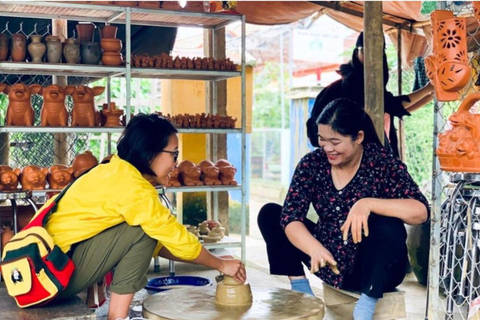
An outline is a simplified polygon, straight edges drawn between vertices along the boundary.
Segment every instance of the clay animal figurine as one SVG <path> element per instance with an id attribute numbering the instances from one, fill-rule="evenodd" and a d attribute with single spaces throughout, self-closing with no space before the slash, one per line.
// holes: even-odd
<path id="1" fill-rule="evenodd" d="M 180 171 L 178 167 L 176 165 L 173 170 L 169 173 L 168 179 L 166 183 L 166 186 L 171 187 L 180 187 L 181 185 L 181 183 L 179 181 L 179 177 Z"/>
<path id="2" fill-rule="evenodd" d="M 57 85 L 51 85 L 46 87 L 42 87 L 38 94 L 43 95 L 43 104 L 41 112 L 41 126 L 66 127 L 68 124 L 68 113 L 65 106 L 65 99 L 66 95 L 64 91 L 64 87 Z"/>
<path id="3" fill-rule="evenodd" d="M 222 183 L 219 179 L 219 168 L 216 167 L 211 161 L 207 160 L 204 160 L 198 164 L 199 169 L 200 167 L 201 173 L 201 179 L 205 185 L 222 185 Z"/>
<path id="4" fill-rule="evenodd" d="M 5 191 L 7 191 L 16 190 L 18 186 L 18 178 L 19 170 L 15 171 L 10 167 L 6 165 L 0 165 L 0 190 Z"/>
<path id="5" fill-rule="evenodd" d="M 220 174 L 219 173 L 219 178 L 223 185 L 234 185 L 234 186 L 238 185 L 238 183 L 235 179 L 235 174 L 237 170 L 236 168 L 231 165 L 231 163 L 224 159 L 221 159 L 216 162 L 215 166 L 219 168 Z"/>
<path id="6" fill-rule="evenodd" d="M 73 173 L 74 178 L 75 178 L 79 177 L 82 173 L 90 169 L 98 164 L 98 162 L 97 158 L 93 155 L 91 151 L 84 151 L 86 152 L 82 154 L 78 154 L 74 159 L 72 163 Z"/>
<path id="7" fill-rule="evenodd" d="M 62 189 L 70 183 L 73 179 L 73 168 L 65 165 L 54 165 L 51 166 L 47 175 L 47 179 L 50 189 Z"/>
<path id="8" fill-rule="evenodd" d="M 33 165 L 25 166 L 21 171 L 19 175 L 19 180 L 21 184 L 23 190 L 41 190 L 45 189 L 46 183 L 46 178 L 48 173 L 48 169 Z"/>
<path id="9" fill-rule="evenodd" d="M 180 172 L 179 177 L 180 177 L 179 181 L 183 184 L 181 185 L 190 186 L 199 186 L 203 185 L 203 183 L 200 179 L 201 171 L 200 173 L 200 168 L 198 167 L 192 162 L 188 160 L 183 160 L 178 166 Z"/>
<path id="10" fill-rule="evenodd" d="M 28 86 L 22 83 L 17 83 L 12 86 L 2 83 L 0 83 L 0 91 L 8 95 L 9 102 L 7 108 L 5 124 L 7 126 L 24 126 L 31 127 L 34 123 L 34 111 L 31 102 L 31 95 L 38 93 L 41 89 L 41 85 L 35 84 Z"/>
<path id="11" fill-rule="evenodd" d="M 65 93 L 71 95 L 73 99 L 72 120 L 71 127 L 78 126 L 95 127 L 95 106 L 94 97 L 99 95 L 103 93 L 106 87 L 95 86 L 97 87 L 90 88 L 86 86 L 66 86 L 65 89 Z"/>

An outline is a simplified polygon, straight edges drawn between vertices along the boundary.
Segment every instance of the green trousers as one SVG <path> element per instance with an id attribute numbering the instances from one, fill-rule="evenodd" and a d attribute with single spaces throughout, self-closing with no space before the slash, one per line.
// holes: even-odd
<path id="1" fill-rule="evenodd" d="M 92 286 L 94 284 L 102 280 L 109 271 L 115 269 L 112 283 L 110 287 L 110 291 L 118 294 L 124 294 L 135 293 L 141 289 L 147 284 L 147 280 L 146 276 L 157 241 L 145 234 L 141 227 L 130 226 L 126 223 L 123 223 L 106 230 L 91 238 L 73 246 L 73 252 L 72 259 L 76 267 L 72 280 L 66 289 L 60 293 L 58 297 L 61 298 L 73 296 Z"/>

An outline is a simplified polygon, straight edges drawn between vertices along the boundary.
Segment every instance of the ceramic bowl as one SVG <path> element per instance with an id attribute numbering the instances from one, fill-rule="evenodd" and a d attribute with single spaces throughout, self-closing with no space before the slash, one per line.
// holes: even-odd
<path id="1" fill-rule="evenodd" d="M 123 57 L 121 53 L 117 52 L 104 52 L 102 56 L 102 64 L 105 65 L 115 66 L 122 65 L 123 63 Z"/>
<path id="2" fill-rule="evenodd" d="M 122 42 L 120 39 L 116 38 L 103 38 L 100 43 L 101 45 L 102 50 L 105 52 L 119 52 L 122 48 Z"/>

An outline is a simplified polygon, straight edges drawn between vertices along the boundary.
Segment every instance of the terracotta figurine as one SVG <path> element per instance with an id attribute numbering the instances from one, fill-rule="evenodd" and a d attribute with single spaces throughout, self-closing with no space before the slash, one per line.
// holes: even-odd
<path id="1" fill-rule="evenodd" d="M 71 86 L 67 86 L 64 93 L 72 95 L 73 99 L 72 120 L 71 127 L 77 126 L 94 127 L 95 125 L 95 106 L 94 97 L 99 95 L 103 93 L 106 87 L 97 86 L 92 88 L 85 86 L 79 86 L 75 87 Z"/>
<path id="2" fill-rule="evenodd" d="M 33 165 L 23 167 L 19 175 L 19 180 L 21 184 L 23 190 L 41 190 L 45 189 L 46 183 L 46 177 L 48 173 L 48 169 Z"/>
<path id="3" fill-rule="evenodd" d="M 65 106 L 65 99 L 66 95 L 63 86 L 55 85 L 51 85 L 43 88 L 38 93 L 43 96 L 43 104 L 41 114 L 41 126 L 66 127 L 68 124 L 68 113 Z"/>
<path id="4" fill-rule="evenodd" d="M 0 165 L 0 190 L 5 191 L 7 191 L 16 190 L 18 186 L 18 176 L 19 170 L 15 171 L 10 167 L 6 165 Z"/>
<path id="5" fill-rule="evenodd" d="M 41 85 L 35 84 L 28 86 L 22 83 L 17 83 L 12 86 L 0 83 L 0 92 L 5 92 L 8 96 L 9 102 L 7 108 L 5 124 L 7 126 L 24 126 L 31 127 L 34 123 L 34 111 L 31 102 L 31 95 L 38 93 L 41 89 Z"/>
<path id="6" fill-rule="evenodd" d="M 236 168 L 231 165 L 231 163 L 224 159 L 221 159 L 216 162 L 215 166 L 218 167 L 220 172 L 219 177 L 223 185 L 234 185 L 234 186 L 238 185 L 238 183 L 235 179 L 235 174 L 237 170 Z"/>
<path id="7" fill-rule="evenodd" d="M 180 187 L 181 185 L 181 183 L 179 181 L 179 175 L 180 171 L 178 167 L 176 166 L 169 174 L 168 181 L 166 182 L 166 186 L 169 187 Z"/>
<path id="8" fill-rule="evenodd" d="M 211 161 L 207 160 L 204 160 L 198 164 L 199 169 L 200 167 L 201 173 L 201 178 L 204 184 L 207 185 L 222 185 L 222 183 L 219 179 L 219 168 L 214 165 Z"/>
<path id="9" fill-rule="evenodd" d="M 183 160 L 178 166 L 180 173 L 179 175 L 180 179 L 179 179 L 182 184 L 182 185 L 189 186 L 199 186 L 203 185 L 203 183 L 200 179 L 201 171 L 200 173 L 200 168 L 198 167 L 192 162 L 188 160 Z"/>
<path id="10" fill-rule="evenodd" d="M 63 189 L 67 185 L 73 180 L 73 168 L 65 165 L 54 165 L 49 168 L 49 170 L 47 175 L 47 179 L 50 189 Z"/>

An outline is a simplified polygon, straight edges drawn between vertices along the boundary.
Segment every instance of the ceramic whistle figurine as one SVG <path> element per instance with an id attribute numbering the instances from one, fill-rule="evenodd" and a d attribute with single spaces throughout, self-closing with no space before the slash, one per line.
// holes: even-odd
<path id="1" fill-rule="evenodd" d="M 97 86 L 92 88 L 85 86 L 66 86 L 65 89 L 65 93 L 71 95 L 73 99 L 72 120 L 71 127 L 77 126 L 94 127 L 96 122 L 95 111 L 95 106 L 94 97 L 99 95 L 103 93 L 106 87 Z"/>
<path id="2" fill-rule="evenodd" d="M 199 168 L 192 162 L 188 160 L 183 160 L 178 166 L 180 173 L 180 181 L 182 185 L 189 186 L 200 186 L 204 184 L 201 180 L 200 182 L 200 177 L 201 173 Z"/>
<path id="3" fill-rule="evenodd" d="M 18 171 L 19 170 L 15 171 L 10 167 L 6 165 L 0 165 L 0 190 L 3 191 L 9 191 L 16 190 L 18 186 Z"/>
<path id="4" fill-rule="evenodd" d="M 211 161 L 207 160 L 204 160 L 198 164 L 199 169 L 200 167 L 201 173 L 201 179 L 205 185 L 222 185 L 222 183 L 219 179 L 219 168 L 216 167 Z"/>
<path id="5" fill-rule="evenodd" d="M 31 127 L 34 123 L 34 111 L 31 102 L 31 95 L 37 93 L 41 90 L 41 86 L 38 84 L 33 84 L 29 86 L 22 83 L 18 83 L 10 86 L 0 82 L 0 91 L 8 95 L 9 102 L 7 108 L 5 124 L 7 126 L 24 126 Z"/>
<path id="6" fill-rule="evenodd" d="M 70 183 L 73 179 L 73 168 L 65 165 L 54 165 L 51 166 L 47 175 L 47 179 L 50 189 L 62 189 Z"/>
<path id="7" fill-rule="evenodd" d="M 234 185 L 234 186 L 238 185 L 238 183 L 235 179 L 235 174 L 237 170 L 236 168 L 231 165 L 231 163 L 224 159 L 221 159 L 216 162 L 215 166 L 220 169 L 218 170 L 220 171 L 219 178 L 223 185 Z"/>
<path id="8" fill-rule="evenodd" d="M 45 189 L 46 183 L 46 177 L 48 173 L 48 169 L 33 165 L 23 167 L 19 175 L 19 179 L 23 190 L 41 190 Z"/>
<path id="9" fill-rule="evenodd" d="M 65 100 L 66 94 L 63 86 L 55 85 L 51 85 L 43 88 L 38 93 L 43 96 L 43 104 L 41 114 L 41 126 L 66 127 L 68 124 L 68 113 L 65 106 Z"/>

